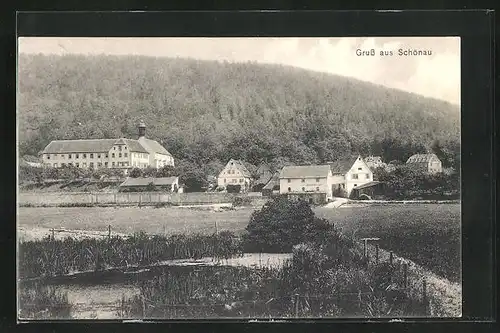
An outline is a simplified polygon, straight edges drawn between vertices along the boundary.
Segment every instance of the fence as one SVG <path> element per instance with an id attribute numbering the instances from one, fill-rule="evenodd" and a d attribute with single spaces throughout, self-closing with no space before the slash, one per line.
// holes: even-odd
<path id="1" fill-rule="evenodd" d="M 121 193 L 43 193 L 43 195 L 36 193 L 19 193 L 19 206 L 62 206 L 66 205 L 70 206 L 87 205 L 149 205 L 162 204 L 185 205 L 219 204 L 228 203 L 232 203 L 235 197 L 247 197 L 245 194 L 209 193 L 176 193 L 154 192 L 129 192 Z M 263 200 L 261 197 L 256 196 L 254 197 L 248 197 L 253 201 Z"/>

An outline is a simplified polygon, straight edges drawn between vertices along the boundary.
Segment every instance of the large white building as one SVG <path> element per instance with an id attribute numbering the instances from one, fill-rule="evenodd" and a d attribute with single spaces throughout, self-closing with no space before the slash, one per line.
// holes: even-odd
<path id="1" fill-rule="evenodd" d="M 285 194 L 293 198 L 303 198 L 316 203 L 329 200 L 335 197 L 349 197 L 353 189 L 357 187 L 368 183 L 373 182 L 373 173 L 364 161 L 361 156 L 358 156 L 341 160 L 322 165 L 285 166 L 281 171 L 279 177 L 280 189 L 280 193 Z"/>
<path id="2" fill-rule="evenodd" d="M 149 167 L 160 168 L 167 165 L 174 166 L 174 158 L 163 146 L 156 141 L 146 138 L 145 134 L 146 126 L 142 121 L 138 127 L 139 135 L 137 140 L 124 138 L 112 139 L 63 140 L 56 140 L 49 143 L 42 152 L 42 160 L 45 165 L 54 167 L 75 166 L 81 168 L 115 168 L 127 170 L 133 168 L 145 168 Z"/>

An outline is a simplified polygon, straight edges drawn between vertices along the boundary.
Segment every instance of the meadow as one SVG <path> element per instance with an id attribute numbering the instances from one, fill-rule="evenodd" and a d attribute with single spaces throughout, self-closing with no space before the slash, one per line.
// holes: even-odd
<path id="1" fill-rule="evenodd" d="M 392 204 L 386 204 L 361 207 L 347 207 L 336 209 L 318 208 L 314 211 L 318 217 L 325 218 L 332 222 L 346 234 L 357 238 L 368 237 L 380 237 L 380 248 L 392 251 L 402 257 L 409 259 L 441 276 L 445 277 L 453 282 L 459 282 L 461 278 L 461 217 L 459 204 L 420 204 L 416 205 Z"/>
<path id="2" fill-rule="evenodd" d="M 210 235 L 216 231 L 225 230 L 241 234 L 249 221 L 250 215 L 254 208 L 244 207 L 233 210 L 214 211 L 207 209 L 178 208 L 170 207 L 157 208 L 151 207 L 46 207 L 42 208 L 20 207 L 18 211 L 18 225 L 22 227 L 57 228 L 84 230 L 107 231 L 110 224 L 113 232 L 128 234 L 143 231 L 148 234 L 164 235 L 179 234 L 189 234 L 193 233 Z"/>
<path id="3" fill-rule="evenodd" d="M 318 207 L 314 209 L 317 216 L 328 219 L 345 234 L 358 238 L 365 237 L 380 237 L 380 247 L 413 261 L 454 282 L 460 281 L 461 263 L 461 237 L 460 204 L 385 204 L 360 207 L 347 207 L 335 209 Z M 149 234 L 165 235 L 181 233 L 188 234 L 192 233 L 210 235 L 216 231 L 229 230 L 237 235 L 242 234 L 255 208 L 247 207 L 216 212 L 206 209 L 134 207 L 112 208 L 99 207 L 49 208 L 26 208 L 20 207 L 18 216 L 19 226 L 27 228 L 32 227 L 55 228 L 106 231 L 110 224 L 113 232 L 129 234 L 136 232 L 143 231 Z"/>

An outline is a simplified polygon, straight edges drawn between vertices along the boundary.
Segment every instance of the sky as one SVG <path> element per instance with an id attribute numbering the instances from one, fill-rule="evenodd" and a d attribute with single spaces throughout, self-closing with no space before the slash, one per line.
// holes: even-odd
<path id="1" fill-rule="evenodd" d="M 18 43 L 18 51 L 22 53 L 73 54 L 143 55 L 161 57 L 186 57 L 205 60 L 214 60 L 234 62 L 243 62 L 250 61 L 288 65 L 318 71 L 350 77 L 377 84 L 447 101 L 460 106 L 460 37 L 384 37 L 300 38 L 70 38 L 48 37 L 20 37 Z M 399 48 L 405 49 L 432 51 L 432 55 L 398 56 Z M 376 56 L 358 56 L 355 51 L 375 49 Z M 393 50 L 393 56 L 380 56 L 382 50 Z"/>

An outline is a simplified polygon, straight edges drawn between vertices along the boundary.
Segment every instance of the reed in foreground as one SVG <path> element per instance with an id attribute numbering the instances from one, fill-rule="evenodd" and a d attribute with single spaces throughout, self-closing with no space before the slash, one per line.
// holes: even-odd
<path id="1" fill-rule="evenodd" d="M 20 278 L 29 278 L 43 276 L 56 276 L 78 271 L 97 271 L 109 268 L 148 265 L 158 263 L 165 260 L 180 259 L 198 259 L 203 257 L 226 258 L 232 257 L 241 253 L 240 241 L 234 234 L 225 231 L 217 234 L 207 235 L 195 235 L 149 236 L 144 233 L 138 233 L 126 239 L 119 237 L 115 237 L 100 239 L 75 239 L 69 237 L 63 240 L 55 240 L 49 237 L 42 240 L 23 242 L 19 244 L 19 272 Z"/>

